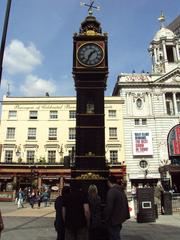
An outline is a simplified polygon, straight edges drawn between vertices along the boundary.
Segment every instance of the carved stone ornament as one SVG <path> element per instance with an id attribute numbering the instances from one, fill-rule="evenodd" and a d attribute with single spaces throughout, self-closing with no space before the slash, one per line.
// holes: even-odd
<path id="1" fill-rule="evenodd" d="M 145 96 L 148 94 L 146 93 L 131 93 L 131 94 L 133 97 L 133 102 L 136 102 L 138 98 L 139 99 L 140 99 L 144 101 L 145 103 Z"/>
<path id="2" fill-rule="evenodd" d="M 177 81 L 175 82 L 180 82 L 180 75 L 177 75 L 173 77 L 172 80 Z"/>
<path id="3" fill-rule="evenodd" d="M 156 63 L 155 66 L 155 71 L 158 73 L 163 73 L 164 71 L 163 65 L 162 62 L 158 62 L 160 63 Z"/>

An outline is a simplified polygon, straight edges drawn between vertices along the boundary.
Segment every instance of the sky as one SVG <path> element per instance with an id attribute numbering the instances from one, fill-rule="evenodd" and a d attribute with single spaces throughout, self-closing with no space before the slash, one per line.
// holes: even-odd
<path id="1" fill-rule="evenodd" d="M 12 0 L 3 64 L 2 82 L 0 88 L 0 99 L 7 93 L 9 85 L 10 96 L 44 96 L 47 91 L 50 96 L 76 96 L 72 74 L 73 34 L 79 31 L 80 24 L 88 14 L 87 8 L 80 6 L 80 1 L 89 4 L 90 0 Z M 166 18 L 166 26 L 180 14 L 180 0 L 96 0 L 95 4 L 100 6 L 100 11 L 94 11 L 93 14 L 101 24 L 102 30 L 108 33 L 108 47 L 109 75 L 105 95 L 110 96 L 117 80 L 117 76 L 122 72 L 131 73 L 134 69 L 136 73 L 147 72 L 151 72 L 151 60 L 147 50 L 155 34 L 160 28 L 160 24 L 157 20 L 162 10 Z M 0 36 L 2 36 L 2 32 L 7 0 L 0 0 Z"/>

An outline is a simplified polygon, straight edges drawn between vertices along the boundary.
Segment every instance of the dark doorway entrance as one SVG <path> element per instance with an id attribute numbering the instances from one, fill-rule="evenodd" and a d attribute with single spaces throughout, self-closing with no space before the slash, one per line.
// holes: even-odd
<path id="1" fill-rule="evenodd" d="M 178 192 L 179 194 L 180 190 L 180 173 L 173 173 L 172 176 L 172 187 L 174 191 L 174 192 Z"/>

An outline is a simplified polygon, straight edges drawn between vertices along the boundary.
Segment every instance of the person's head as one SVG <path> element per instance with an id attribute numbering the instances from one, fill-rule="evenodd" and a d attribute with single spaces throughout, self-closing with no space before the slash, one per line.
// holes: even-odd
<path id="1" fill-rule="evenodd" d="M 93 184 L 89 186 L 88 191 L 89 196 L 93 197 L 97 196 L 98 192 L 97 186 Z"/>
<path id="2" fill-rule="evenodd" d="M 70 193 L 70 187 L 68 186 L 64 186 L 62 189 L 62 196 L 66 195 L 66 194 Z"/>
<path id="3" fill-rule="evenodd" d="M 117 183 L 117 179 L 116 176 L 112 175 L 111 174 L 108 178 L 108 182 L 107 182 L 109 187 L 111 187 L 115 184 Z"/>
<path id="4" fill-rule="evenodd" d="M 82 183 L 79 181 L 72 181 L 70 185 L 72 193 L 73 192 L 74 192 L 82 190 Z"/>

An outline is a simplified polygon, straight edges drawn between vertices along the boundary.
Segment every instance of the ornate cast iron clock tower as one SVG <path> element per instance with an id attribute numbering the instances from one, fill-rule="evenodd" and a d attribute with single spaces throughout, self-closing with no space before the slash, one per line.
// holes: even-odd
<path id="1" fill-rule="evenodd" d="M 92 14 L 92 8 L 98 8 L 93 5 L 94 1 L 91 1 L 91 4 L 82 4 L 89 7 L 89 14 L 81 24 L 79 32 L 74 34 L 73 41 L 73 76 L 75 83 L 76 94 L 77 98 L 76 123 L 76 138 L 75 161 L 74 166 L 72 169 L 72 179 L 93 180 L 102 180 L 106 178 L 109 173 L 105 158 L 105 137 L 104 114 L 104 92 L 106 88 L 106 84 L 108 73 L 108 61 L 107 38 L 107 34 L 103 33 L 100 24 Z"/>

